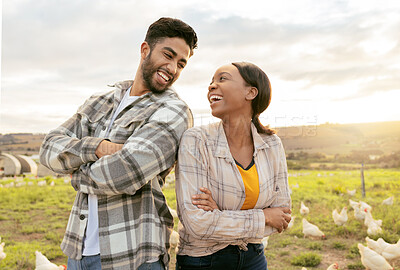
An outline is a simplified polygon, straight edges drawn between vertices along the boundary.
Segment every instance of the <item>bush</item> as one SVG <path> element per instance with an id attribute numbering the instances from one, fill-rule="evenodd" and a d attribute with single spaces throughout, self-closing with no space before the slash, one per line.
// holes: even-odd
<path id="1" fill-rule="evenodd" d="M 363 263 L 358 263 L 356 264 L 351 264 L 347 265 L 348 270 L 349 269 L 356 270 L 362 270 L 366 268 L 361 264 Z"/>
<path id="2" fill-rule="evenodd" d="M 338 242 L 334 242 L 332 246 L 334 249 L 343 250 L 347 249 L 346 248 L 346 245 L 342 243 Z"/>
<path id="3" fill-rule="evenodd" d="M 321 256 L 317 254 L 313 253 L 309 252 L 311 253 L 302 253 L 299 255 L 292 258 L 291 263 L 293 265 L 307 267 L 314 267 L 320 264 L 321 260 Z"/>
<path id="4" fill-rule="evenodd" d="M 308 246 L 309 249 L 314 250 L 321 250 L 322 248 L 322 243 L 316 242 L 311 242 Z"/>

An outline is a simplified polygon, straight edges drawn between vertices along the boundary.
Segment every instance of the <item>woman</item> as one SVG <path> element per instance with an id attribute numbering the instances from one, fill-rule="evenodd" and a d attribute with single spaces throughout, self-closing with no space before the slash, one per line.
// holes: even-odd
<path id="1" fill-rule="evenodd" d="M 262 125 L 257 117 L 269 106 L 271 94 L 270 84 L 267 76 L 261 69 L 250 63 L 241 62 L 223 66 L 216 71 L 209 87 L 208 98 L 213 116 L 220 118 L 221 122 L 187 130 L 182 138 L 180 147 L 176 172 L 176 189 L 179 218 L 183 226 L 179 228 L 180 240 L 176 269 L 248 269 L 255 270 L 268 268 L 261 239 L 275 232 L 281 232 L 286 228 L 290 220 L 290 210 L 291 202 L 288 185 L 286 160 L 281 141 L 272 130 Z"/>

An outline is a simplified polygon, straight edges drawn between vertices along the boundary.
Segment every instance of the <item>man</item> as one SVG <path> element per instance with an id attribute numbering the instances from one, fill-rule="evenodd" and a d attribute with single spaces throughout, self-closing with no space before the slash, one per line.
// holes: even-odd
<path id="1" fill-rule="evenodd" d="M 61 248 L 68 257 L 68 269 L 161 269 L 168 268 L 169 257 L 168 252 L 170 231 L 173 226 L 173 219 L 169 211 L 160 186 L 175 162 L 179 140 L 184 131 L 192 125 L 193 118 L 189 109 L 170 87 L 177 79 L 197 45 L 197 35 L 191 27 L 178 19 L 161 18 L 149 27 L 145 40 L 141 45 L 141 59 L 134 81 L 126 81 L 115 84 L 115 90 L 104 94 L 92 96 L 81 106 L 73 117 L 47 135 L 40 150 L 40 162 L 55 172 L 72 174 L 72 185 L 77 193 Z"/>

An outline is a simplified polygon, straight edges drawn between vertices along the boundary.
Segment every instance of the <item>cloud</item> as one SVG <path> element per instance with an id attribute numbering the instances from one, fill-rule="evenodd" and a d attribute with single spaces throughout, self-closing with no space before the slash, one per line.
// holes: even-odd
<path id="1" fill-rule="evenodd" d="M 198 102 L 204 97 L 211 78 L 217 67 L 235 61 L 249 61 L 258 65 L 273 79 L 291 87 L 294 91 L 284 90 L 291 95 L 281 98 L 295 100 L 315 100 L 311 90 L 329 91 L 333 88 L 337 88 L 337 95 L 331 100 L 343 100 L 372 95 L 378 91 L 389 91 L 399 89 L 400 42 L 398 38 L 400 4 L 387 2 L 377 5 L 367 1 L 337 1 L 325 2 L 310 0 L 301 0 L 289 6 L 282 4 L 268 4 L 258 1 L 221 1 L 217 3 L 202 3 L 192 0 L 183 1 L 173 6 L 166 6 L 162 1 L 74 1 L 15 0 L 3 2 L 2 77 L 2 117 L 4 122 L 6 111 L 12 108 L 17 112 L 26 113 L 20 108 L 40 105 L 45 113 L 50 102 L 66 109 L 59 113 L 66 117 L 80 105 L 83 100 L 95 92 L 108 90 L 106 85 L 120 80 L 133 78 L 139 61 L 139 47 L 144 38 L 148 25 L 162 16 L 177 17 L 189 23 L 197 32 L 199 39 L 199 46 L 175 86 L 188 104 L 200 111 L 208 110 L 208 102 Z M 47 117 L 43 114 L 42 121 L 48 121 Z"/>

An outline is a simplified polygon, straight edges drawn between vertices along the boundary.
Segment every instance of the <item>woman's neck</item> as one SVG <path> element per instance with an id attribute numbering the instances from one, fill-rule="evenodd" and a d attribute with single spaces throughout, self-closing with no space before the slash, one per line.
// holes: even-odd
<path id="1" fill-rule="evenodd" d="M 228 143 L 230 148 L 237 148 L 246 147 L 253 144 L 251 129 L 251 118 L 244 116 L 240 116 L 236 117 L 230 117 L 223 120 L 223 126 Z"/>

